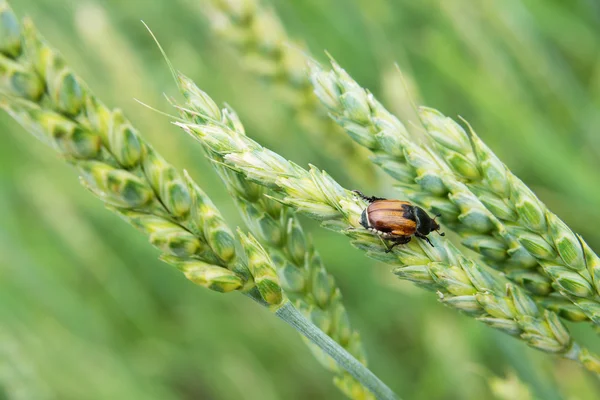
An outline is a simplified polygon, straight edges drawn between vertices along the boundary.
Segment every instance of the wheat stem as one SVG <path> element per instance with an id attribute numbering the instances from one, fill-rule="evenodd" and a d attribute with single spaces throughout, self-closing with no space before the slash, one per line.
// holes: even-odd
<path id="1" fill-rule="evenodd" d="M 311 342 L 321 344 L 320 348 L 329 354 L 336 354 L 335 360 L 353 376 L 356 380 L 360 382 L 372 392 L 377 399 L 397 399 L 396 395 L 381 381 L 376 376 L 353 357 L 348 357 L 350 353 L 336 353 L 340 346 L 329 336 L 318 329 L 303 316 L 303 314 L 289 304 L 276 310 L 276 315 L 283 319 L 310 340 Z"/>
<path id="2" fill-rule="evenodd" d="M 438 292 L 441 301 L 499 330 L 521 339 L 533 348 L 578 361 L 590 370 L 600 374 L 600 359 L 576 343 L 556 314 L 548 310 L 540 310 L 533 299 L 522 289 L 489 272 L 479 263 L 464 257 L 460 251 L 448 242 L 435 237 L 431 239 L 436 247 L 432 248 L 422 241 L 395 248 L 393 252 L 386 252 L 387 246 L 360 225 L 360 217 L 367 204 L 340 185 L 326 173 L 313 167 L 308 171 L 285 159 L 224 124 L 218 125 L 207 125 L 178 122 L 177 125 L 222 157 L 226 165 L 238 172 L 245 174 L 247 178 L 266 187 L 278 190 L 281 194 L 280 202 L 322 222 L 325 226 L 348 236 L 356 247 L 366 252 L 368 256 L 398 266 L 394 272 L 402 279 L 410 280 L 425 288 Z"/>

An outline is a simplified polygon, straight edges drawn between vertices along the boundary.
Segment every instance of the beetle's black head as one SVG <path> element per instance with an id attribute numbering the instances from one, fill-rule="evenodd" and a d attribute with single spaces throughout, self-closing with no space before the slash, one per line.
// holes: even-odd
<path id="1" fill-rule="evenodd" d="M 362 212 L 361 217 L 360 223 L 365 229 L 369 229 L 370 225 L 369 224 L 368 217 L 368 213 L 366 207 L 365 210 Z"/>

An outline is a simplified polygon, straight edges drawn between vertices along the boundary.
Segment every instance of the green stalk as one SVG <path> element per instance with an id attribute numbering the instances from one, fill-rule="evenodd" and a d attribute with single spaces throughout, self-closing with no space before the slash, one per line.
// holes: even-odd
<path id="1" fill-rule="evenodd" d="M 383 242 L 360 225 L 361 213 L 368 205 L 323 172 L 314 167 L 308 171 L 263 147 L 251 139 L 226 125 L 215 122 L 210 125 L 177 122 L 178 126 L 222 157 L 226 165 L 257 183 L 280 192 L 282 203 L 322 222 L 326 227 L 348 236 L 356 247 L 366 252 L 369 257 L 398 266 L 394 272 L 399 277 L 416 283 L 420 286 L 438 293 L 440 300 L 447 305 L 457 309 L 499 330 L 522 340 L 533 348 L 577 361 L 587 369 L 600 374 L 600 359 L 574 341 L 568 330 L 555 313 L 538 307 L 535 302 L 524 290 L 508 282 L 502 277 L 488 271 L 482 264 L 467 258 L 455 247 L 447 241 L 431 236 L 434 248 L 421 241 L 397 247 L 391 253 Z M 195 88 L 205 100 L 202 104 L 196 104 L 197 110 L 204 106 L 201 115 L 210 120 L 213 102 L 208 95 Z"/>
<path id="2" fill-rule="evenodd" d="M 398 399 L 396 395 L 380 380 L 375 375 L 331 338 L 325 334 L 313 324 L 299 311 L 289 302 L 278 309 L 275 314 L 291 326 L 332 357 L 341 366 L 373 393 L 377 399 Z"/>
<path id="3" fill-rule="evenodd" d="M 379 400 L 399 400 L 398 396 L 362 363 L 357 360 L 357 359 L 338 343 L 320 329 L 312 322 L 288 300 L 275 307 L 270 307 L 261 297 L 251 293 L 247 293 L 248 296 L 260 304 L 271 309 L 278 317 L 297 331 L 313 345 L 317 347 L 331 358 L 358 382 L 367 389 L 370 393 L 364 392 L 361 387 L 358 391 L 348 393 L 349 397 L 359 399 L 367 399 L 373 396 Z"/>

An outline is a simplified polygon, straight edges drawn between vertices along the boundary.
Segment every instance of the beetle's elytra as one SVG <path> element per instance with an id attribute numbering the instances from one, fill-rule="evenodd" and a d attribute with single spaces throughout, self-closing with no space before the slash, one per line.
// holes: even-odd
<path id="1" fill-rule="evenodd" d="M 434 231 L 443 236 L 446 234 L 439 232 L 441 226 L 421 208 L 405 201 L 395 200 L 389 200 L 382 198 L 365 196 L 361 191 L 352 191 L 369 203 L 368 207 L 362 212 L 360 224 L 365 228 L 385 239 L 394 243 L 386 252 L 390 252 L 394 246 L 409 243 L 413 235 L 426 241 L 433 247 L 433 245 L 427 236 L 430 232 Z"/>

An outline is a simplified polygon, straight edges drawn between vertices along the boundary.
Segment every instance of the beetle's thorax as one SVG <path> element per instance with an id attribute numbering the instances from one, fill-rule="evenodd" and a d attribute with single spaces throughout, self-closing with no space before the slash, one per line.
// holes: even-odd
<path id="1" fill-rule="evenodd" d="M 433 220 L 429 216 L 422 208 L 415 206 L 414 209 L 415 218 L 417 226 L 417 231 L 422 234 L 427 236 L 431 232 L 433 228 L 432 224 Z"/>

